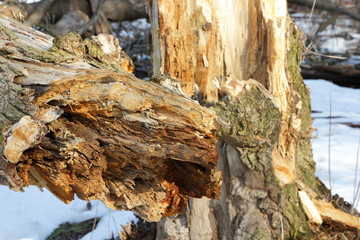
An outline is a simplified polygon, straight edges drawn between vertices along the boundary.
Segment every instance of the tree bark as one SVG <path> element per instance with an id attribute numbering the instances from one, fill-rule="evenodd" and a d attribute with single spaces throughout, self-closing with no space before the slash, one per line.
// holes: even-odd
<path id="1" fill-rule="evenodd" d="M 83 200 L 100 199 L 111 208 L 132 210 L 147 221 L 157 221 L 162 217 L 179 213 L 186 206 L 188 197 L 218 197 L 221 175 L 216 169 L 218 155 L 216 150 L 217 140 L 215 133 L 219 126 L 214 112 L 201 106 L 196 102 L 155 83 L 139 80 L 131 74 L 133 67 L 131 61 L 121 49 L 118 42 L 113 36 L 103 35 L 84 40 L 74 32 L 55 39 L 1 16 L 0 21 L 0 66 L 1 106 L 0 116 L 1 136 L 0 182 L 15 190 L 20 190 L 29 185 L 35 185 L 41 188 L 45 187 L 64 202 L 70 202 L 76 195 Z"/>
<path id="2" fill-rule="evenodd" d="M 204 199 L 192 199 L 186 213 L 176 218 L 163 219 L 158 224 L 158 239 L 284 239 L 311 238 L 316 231 L 310 227 L 328 220 L 313 202 L 320 197 L 321 206 L 325 206 L 325 199 L 330 193 L 314 175 L 314 163 L 311 151 L 311 115 L 309 93 L 301 78 L 299 66 L 302 58 L 302 46 L 299 33 L 287 14 L 286 0 L 270 1 L 261 0 L 251 1 L 230 0 L 224 1 L 180 1 L 148 0 L 148 10 L 152 26 L 152 53 L 154 74 L 166 74 L 182 80 L 180 84 L 187 96 L 200 95 L 208 102 L 213 103 L 213 108 L 227 126 L 221 128 L 218 134 L 221 141 L 219 168 L 222 172 L 223 181 L 221 197 L 217 200 Z M 315 210 L 309 213 L 303 208 Z M 200 88 L 200 93 L 196 93 L 196 88 Z M 336 221 L 342 221 L 339 216 Z"/>

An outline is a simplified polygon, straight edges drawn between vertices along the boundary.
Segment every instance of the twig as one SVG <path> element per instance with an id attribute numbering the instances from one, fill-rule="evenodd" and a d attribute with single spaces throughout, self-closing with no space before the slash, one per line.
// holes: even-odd
<path id="1" fill-rule="evenodd" d="M 109 215 L 108 222 L 107 223 L 109 236 L 112 235 L 113 237 L 113 234 L 110 227 L 111 212 L 110 208 L 107 210 L 109 211 Z"/>
<path id="2" fill-rule="evenodd" d="M 358 184 L 355 196 L 355 203 L 353 203 L 354 207 L 354 209 L 357 208 L 357 207 L 359 203 L 360 197 L 359 198 L 360 186 L 360 182 L 359 180 Z"/>
<path id="3" fill-rule="evenodd" d="M 37 4 L 35 9 L 28 18 L 25 22 L 26 25 L 31 26 L 40 22 L 43 17 L 47 11 L 51 6 L 54 1 L 55 0 L 43 0 Z"/>
<path id="4" fill-rule="evenodd" d="M 284 240 L 284 228 L 283 223 L 283 219 L 282 215 L 280 219 L 281 223 L 281 240 Z"/>
<path id="5" fill-rule="evenodd" d="M 88 22 L 78 28 L 77 33 L 81 35 L 92 25 L 97 21 L 100 16 L 103 4 L 106 1 L 104 0 L 98 0 L 98 4 L 96 10 L 93 15 Z"/>
<path id="6" fill-rule="evenodd" d="M 309 23 L 310 23 L 311 19 L 312 18 L 316 3 L 316 0 L 313 0 L 313 2 L 311 10 L 310 15 L 307 22 L 305 26 L 305 28 L 306 30 Z"/>
<path id="7" fill-rule="evenodd" d="M 359 157 L 360 141 L 360 137 L 359 140 L 357 152 L 356 162 L 355 173 L 354 185 L 353 196 L 353 204 L 355 201 L 355 192 L 356 190 L 357 176 L 358 167 Z"/>
<path id="8" fill-rule="evenodd" d="M 344 60 L 349 59 L 346 57 L 342 57 L 330 55 L 323 54 L 311 51 L 309 51 L 303 55 L 307 55 L 311 54 L 325 57 L 337 59 Z M 309 45 L 310 47 L 310 44 Z"/>
<path id="9" fill-rule="evenodd" d="M 332 193 L 331 195 L 332 190 L 331 173 L 331 133 L 332 115 L 332 106 L 331 91 L 329 94 L 329 113 L 329 129 L 328 146 L 328 168 L 329 182 L 330 198 L 330 202 L 331 200 Z"/>
<path id="10" fill-rule="evenodd" d="M 99 201 L 97 201 L 96 210 L 95 216 L 92 228 L 91 236 L 91 240 L 93 240 L 93 235 L 96 225 L 96 221 L 98 213 L 98 209 Z"/>
<path id="11" fill-rule="evenodd" d="M 113 221 L 114 223 L 115 229 L 117 233 L 117 234 L 121 240 L 121 238 L 120 233 L 117 227 L 117 224 L 114 217 L 112 216 Z"/>
<path id="12" fill-rule="evenodd" d="M 314 9 L 316 4 L 316 0 L 313 0 L 313 2 L 311 10 L 310 15 L 305 25 L 304 29 L 307 29 L 313 15 Z M 312 40 L 306 48 L 305 46 L 305 53 L 310 51 L 310 50 L 314 44 Z"/>
<path id="13" fill-rule="evenodd" d="M 360 143 L 360 137 L 359 140 L 357 152 L 356 162 L 355 173 L 354 185 L 353 198 L 353 202 L 350 211 L 350 213 L 353 213 L 354 209 L 354 207 L 355 209 L 359 198 L 359 194 L 360 180 L 357 188 L 357 179 L 358 165 L 359 161 Z"/>

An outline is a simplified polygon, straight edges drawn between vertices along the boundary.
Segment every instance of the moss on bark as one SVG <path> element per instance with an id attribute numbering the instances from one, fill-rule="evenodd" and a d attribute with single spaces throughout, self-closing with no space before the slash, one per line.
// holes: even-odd
<path id="1" fill-rule="evenodd" d="M 298 239 L 310 237 L 311 233 L 308 226 L 306 217 L 301 206 L 298 194 L 296 182 L 282 186 L 280 185 L 274 173 L 271 152 L 278 139 L 280 132 L 280 114 L 278 109 L 269 96 L 262 91 L 258 86 L 253 86 L 250 91 L 245 91 L 236 99 L 220 102 L 213 107 L 220 119 L 230 125 L 228 127 L 224 126 L 218 133 L 219 137 L 234 147 L 239 151 L 241 161 L 246 169 L 243 170 L 243 174 L 248 176 L 243 177 L 243 184 L 251 189 L 259 189 L 268 190 L 268 195 L 259 201 L 264 202 L 263 209 L 264 213 L 268 215 L 269 225 L 274 226 L 272 236 L 280 237 L 281 230 L 280 225 L 275 222 L 282 222 L 286 239 Z M 294 89 L 294 94 L 299 96 L 299 100 L 303 102 L 299 115 L 302 122 L 301 131 L 296 147 L 297 173 L 305 183 L 313 187 L 315 182 L 314 169 L 314 162 L 312 158 L 310 138 L 311 136 L 311 115 L 309 93 L 301 77 L 300 73 L 299 64 L 301 60 L 302 50 L 299 39 L 298 33 L 294 31 L 291 39 L 292 43 L 288 61 L 289 69 L 289 74 L 291 74 L 291 84 Z M 253 234 L 261 234 L 262 231 L 258 231 Z M 293 107 L 295 108 L 296 102 Z"/>
<path id="2" fill-rule="evenodd" d="M 297 29 L 294 23 L 290 23 L 288 27 L 290 35 L 289 36 L 289 42 L 290 50 L 288 51 L 287 64 L 288 75 L 290 76 L 290 83 L 295 91 L 299 96 L 302 106 L 299 114 L 301 121 L 301 128 L 296 147 L 296 173 L 299 180 L 316 192 L 326 195 L 330 192 L 328 190 L 323 184 L 315 175 L 315 162 L 312 155 L 311 138 L 312 132 L 311 105 L 309 89 L 307 88 L 301 75 L 300 63 L 303 59 L 303 33 Z"/>
<path id="3" fill-rule="evenodd" d="M 293 184 L 288 184 L 282 187 L 279 193 L 279 204 L 280 210 L 284 217 L 284 228 L 288 230 L 285 235 L 287 239 L 307 239 L 311 236 L 311 232 L 308 227 L 307 220 L 306 216 L 301 206 L 300 200 L 298 194 L 298 189 L 295 183 L 291 183 Z"/>
<path id="4" fill-rule="evenodd" d="M 280 129 L 280 115 L 279 111 L 272 101 L 258 88 L 261 86 L 253 86 L 250 91 L 244 91 L 244 93 L 236 99 L 218 103 L 213 108 L 217 113 L 220 118 L 228 123 L 230 127 L 222 127 L 218 134 L 218 136 L 230 144 L 235 147 L 255 149 L 260 151 L 260 150 L 273 145 L 277 141 Z M 249 156 L 250 162 L 253 157 Z"/>
<path id="5" fill-rule="evenodd" d="M 26 56 L 39 61 L 59 64 L 64 63 L 75 62 L 79 60 L 86 60 L 90 64 L 98 68 L 104 69 L 108 69 L 112 70 L 116 72 L 125 72 L 121 64 L 114 64 L 113 59 L 107 54 L 103 51 L 101 47 L 96 41 L 89 39 L 82 40 L 81 36 L 76 33 L 67 33 L 58 37 L 53 40 L 53 45 L 50 49 L 43 51 L 32 47 L 27 45 L 20 46 L 19 51 Z M 131 60 L 129 57 L 129 63 Z"/>

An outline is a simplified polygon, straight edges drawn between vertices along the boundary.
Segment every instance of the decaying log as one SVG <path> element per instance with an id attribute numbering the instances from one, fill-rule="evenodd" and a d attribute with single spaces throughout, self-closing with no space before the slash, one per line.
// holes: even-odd
<path id="1" fill-rule="evenodd" d="M 63 202 L 70 202 L 76 195 L 83 200 L 100 199 L 108 206 L 117 209 L 129 209 L 148 221 L 156 221 L 165 216 L 179 213 L 186 204 L 188 197 L 219 197 L 220 174 L 216 169 L 217 157 L 215 132 L 218 128 L 216 117 L 212 110 L 204 108 L 194 101 L 154 83 L 137 79 L 130 73 L 133 68 L 130 61 L 122 51 L 114 37 L 101 35 L 92 39 L 83 40 L 76 34 L 71 33 L 55 39 L 20 24 L 12 20 L 0 15 L 0 82 L 1 86 L 0 117 L 1 135 L 0 182 L 15 190 L 21 190 L 29 184 L 47 188 Z"/>
<path id="2" fill-rule="evenodd" d="M 302 66 L 301 70 L 301 74 L 304 79 L 325 79 L 330 81 L 340 86 L 347 87 L 356 88 L 360 88 L 360 70 L 351 65 L 322 65 L 317 64 L 309 66 Z"/>

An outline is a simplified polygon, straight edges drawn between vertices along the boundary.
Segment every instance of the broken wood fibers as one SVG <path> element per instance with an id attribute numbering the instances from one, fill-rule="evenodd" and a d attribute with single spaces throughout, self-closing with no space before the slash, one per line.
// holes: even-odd
<path id="1" fill-rule="evenodd" d="M 221 174 L 215 169 L 218 157 L 216 149 L 217 139 L 214 133 L 218 127 L 215 114 L 211 110 L 201 107 L 198 103 L 150 82 L 139 80 L 130 73 L 131 65 L 114 38 L 107 36 L 83 41 L 73 34 L 63 36 L 54 40 L 54 46 L 51 37 L 22 26 L 11 20 L 0 17 L 2 24 L 0 39 L 2 81 L 14 82 L 8 86 L 22 86 L 22 91 L 10 89 L 14 94 L 28 95 L 31 100 L 27 106 L 21 106 L 21 115 L 17 121 L 3 120 L 1 139 L 0 181 L 15 190 L 30 185 L 47 188 L 60 199 L 67 203 L 73 200 L 75 194 L 83 200 L 100 199 L 110 208 L 133 211 L 148 221 L 157 221 L 162 217 L 179 213 L 186 204 L 188 197 L 218 197 Z"/>

